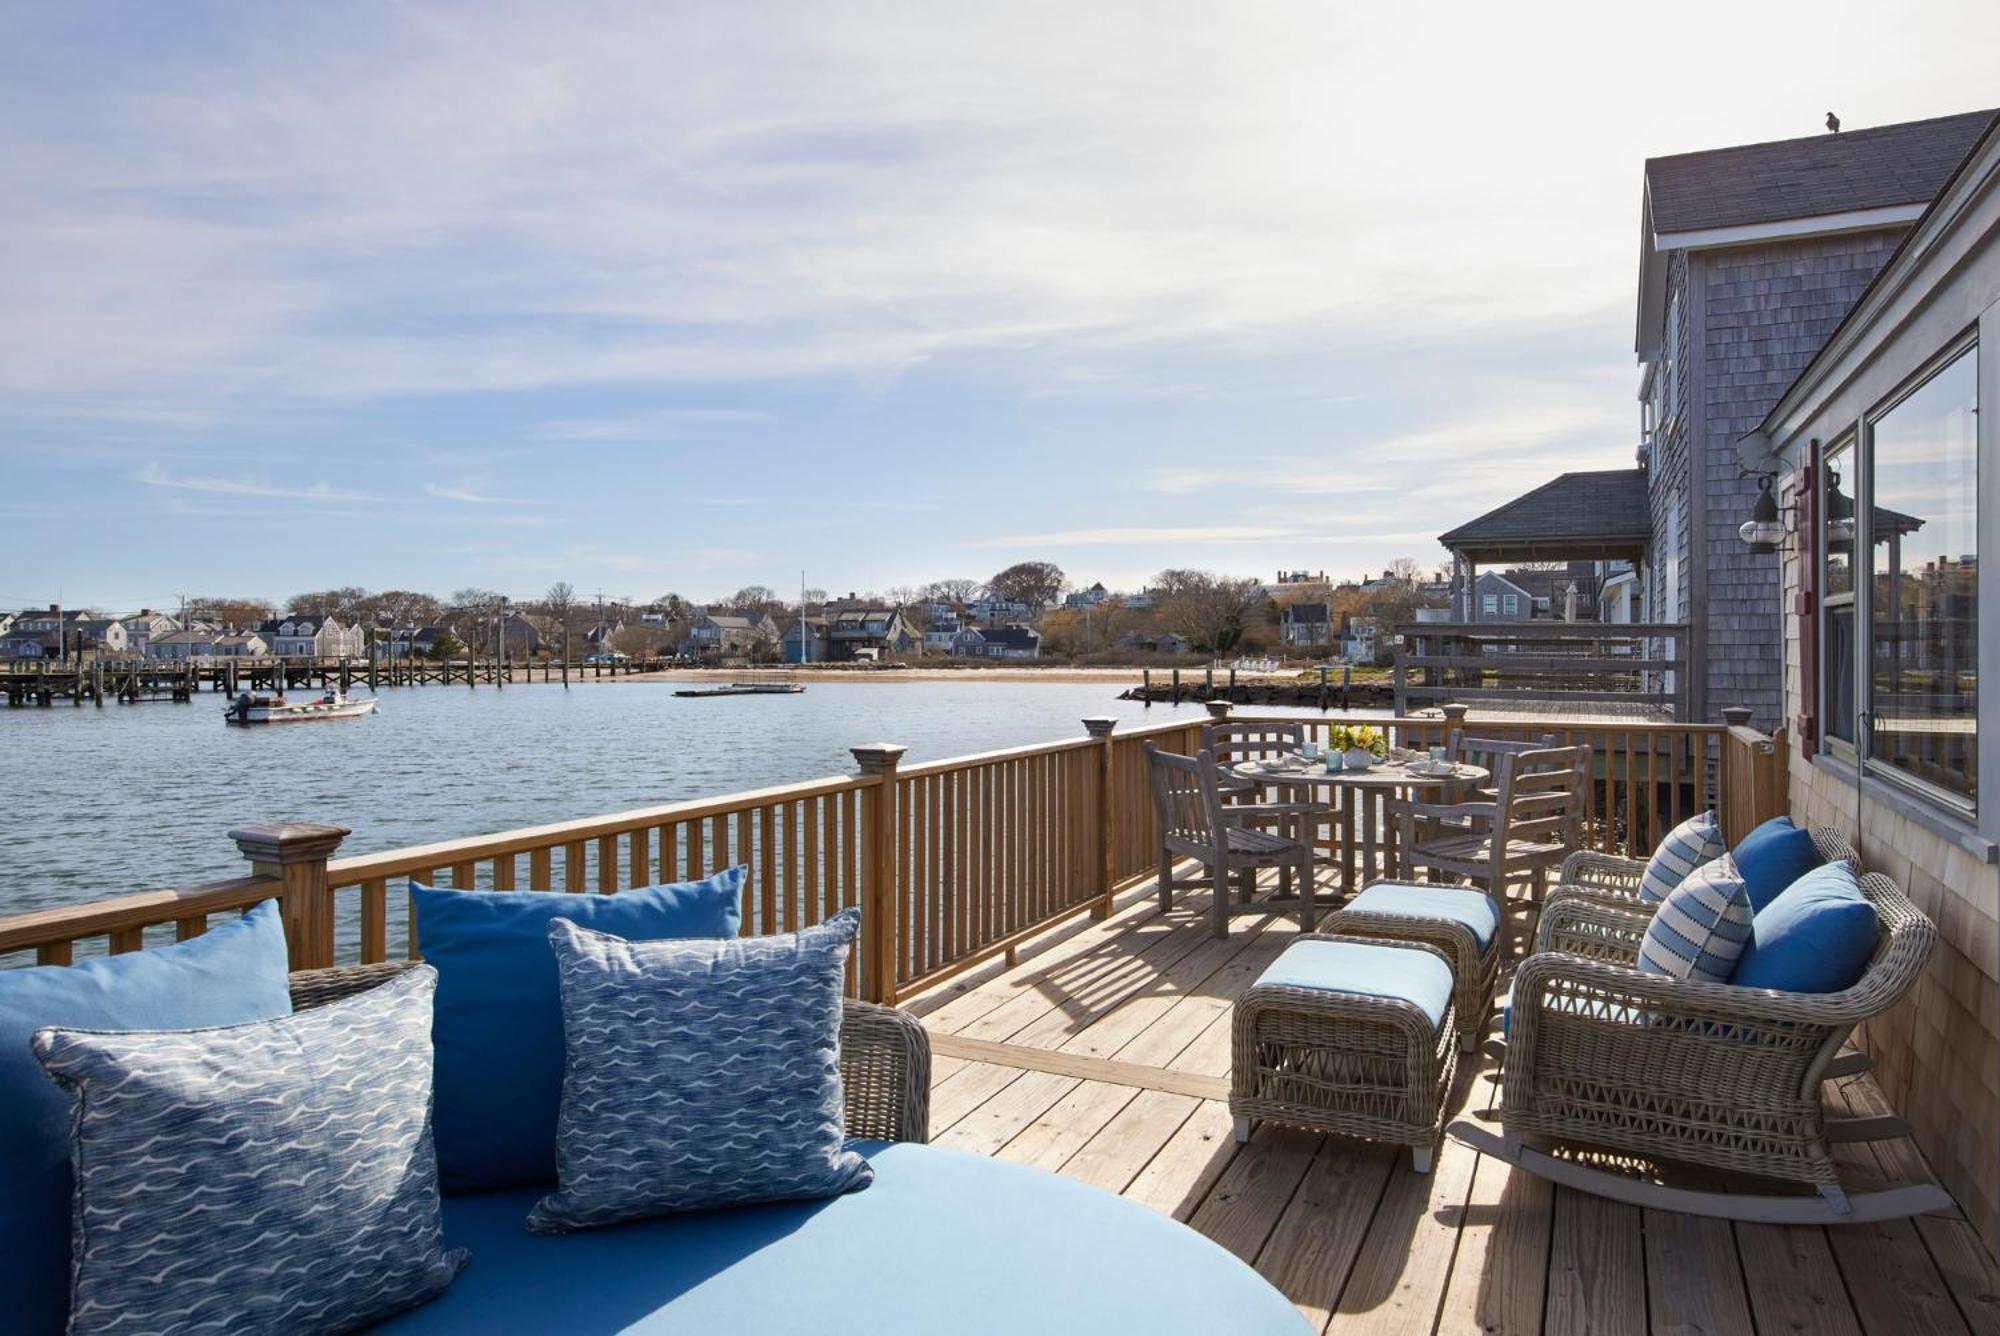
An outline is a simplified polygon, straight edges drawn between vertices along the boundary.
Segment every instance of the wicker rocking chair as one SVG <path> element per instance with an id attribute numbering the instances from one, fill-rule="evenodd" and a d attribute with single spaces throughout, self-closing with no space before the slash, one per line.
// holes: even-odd
<path id="1" fill-rule="evenodd" d="M 1569 855 L 1561 866 L 1551 900 L 1559 896 L 1582 896 L 1614 907 L 1647 913 L 1649 906 L 1639 898 L 1639 888 L 1647 861 L 1581 849 Z M 1810 831 L 1813 844 L 1823 862 L 1848 861 L 1860 870 L 1861 860 L 1843 833 L 1833 826 L 1821 826 Z"/>
<path id="2" fill-rule="evenodd" d="M 1867 1223 L 1948 1208 L 1952 1198 L 1933 1183 L 1852 1194 L 1843 1189 L 1831 1149 L 1836 1143 L 1908 1136 L 1908 1128 L 1895 1117 L 1830 1117 L 1821 1100 L 1820 1085 L 1853 1027 L 1887 1011 L 1912 988 L 1935 942 L 1935 928 L 1886 877 L 1870 873 L 1859 882 L 1884 926 L 1878 946 L 1859 982 L 1839 993 L 1808 995 L 1677 979 L 1637 969 L 1637 954 L 1651 916 L 1578 896 L 1553 898 L 1543 914 L 1539 950 L 1516 969 L 1509 1039 L 1491 1046 L 1503 1063 L 1502 1132 L 1463 1118 L 1448 1130 L 1462 1143 L 1552 1181 L 1630 1204 L 1727 1219 L 1786 1224 Z M 1753 1175 L 1817 1189 L 1817 1196 L 1702 1191 L 1641 1180 L 1588 1164 L 1592 1152 L 1676 1162 L 1730 1175 Z M 1571 1152 L 1560 1156 L 1527 1144 L 1534 1137 Z"/>

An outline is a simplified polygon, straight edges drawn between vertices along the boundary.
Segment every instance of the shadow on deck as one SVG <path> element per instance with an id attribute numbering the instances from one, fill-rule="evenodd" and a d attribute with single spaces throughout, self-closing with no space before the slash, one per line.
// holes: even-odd
<path id="1" fill-rule="evenodd" d="M 1106 922 L 1076 925 L 1040 942 L 1013 967 L 994 966 L 905 1000 L 933 1036 L 932 1139 L 939 1144 L 1040 1166 L 1132 1198 L 1187 1222 L 1254 1265 L 1318 1326 L 1333 1331 L 1548 1333 L 1975 1333 L 2000 1330 L 2000 1270 L 1957 1212 L 1880 1225 L 1813 1228 L 1736 1224 L 1626 1206 L 1556 1186 L 1447 1141 L 1430 1176 L 1415 1175 L 1406 1152 L 1347 1139 L 1265 1126 L 1239 1148 L 1226 1105 L 1232 1000 L 1285 948 L 1296 923 L 1280 917 L 1238 917 L 1227 941 L 1209 937 L 1206 892 L 1184 895 L 1173 913 L 1162 916 L 1148 887 Z M 1856 1177 L 1931 1177 L 1908 1142 L 1854 1147 Z M 1453 1113 L 1497 1107 L 1498 1088 L 1482 1060 L 1465 1064 Z M 1886 1108 L 1868 1076 L 1829 1085 L 1830 1099 L 1868 1113 Z"/>

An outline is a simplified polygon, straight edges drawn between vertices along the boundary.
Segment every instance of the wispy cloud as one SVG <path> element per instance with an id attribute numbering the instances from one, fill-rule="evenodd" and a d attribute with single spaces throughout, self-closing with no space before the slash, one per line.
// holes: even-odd
<path id="1" fill-rule="evenodd" d="M 232 478 L 205 476 L 176 476 L 155 463 L 129 476 L 131 480 L 148 486 L 181 491 L 256 498 L 274 498 L 322 503 L 380 502 L 386 499 L 363 492 L 336 487 L 324 481 L 316 481 L 302 485 L 273 483 L 257 478 Z"/>
<path id="2" fill-rule="evenodd" d="M 1171 547 L 1194 545 L 1251 544 L 1291 538 L 1297 533 L 1293 527 L 1277 525 L 1218 525 L 1214 526 L 1118 526 L 1064 530 L 1044 533 L 1023 534 L 979 540 L 977 545 L 985 547 Z"/>
<path id="3" fill-rule="evenodd" d="M 768 419 L 772 414 L 762 410 L 722 408 L 685 408 L 655 411 L 627 416 L 546 421 L 535 425 L 530 434 L 537 439 L 560 442 L 612 442 L 644 440 L 683 431 L 692 426 L 750 422 Z"/>
<path id="4" fill-rule="evenodd" d="M 486 494 L 469 487 L 443 485 L 436 483 L 427 483 L 424 488 L 426 494 L 439 499 L 476 505 L 522 505 L 533 503 L 526 499 Z"/>

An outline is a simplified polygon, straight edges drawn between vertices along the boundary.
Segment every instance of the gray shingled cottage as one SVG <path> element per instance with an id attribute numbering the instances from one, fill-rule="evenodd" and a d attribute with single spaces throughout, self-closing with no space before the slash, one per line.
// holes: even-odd
<path id="1" fill-rule="evenodd" d="M 1480 562 L 1612 558 L 1632 551 L 1634 511 L 1642 492 L 1646 530 L 1639 550 L 1642 620 L 1687 626 L 1679 660 L 1698 665 L 1684 687 L 1688 718 L 1710 719 L 1724 706 L 1747 705 L 1758 728 L 1775 728 L 1782 717 L 1781 607 L 1776 566 L 1753 555 L 1737 535 L 1758 493 L 1742 444 L 1848 311 L 1995 117 L 1993 111 L 1650 159 L 1645 167 L 1635 349 L 1641 366 L 1638 470 L 1566 475 L 1441 537 L 1465 579 Z"/>

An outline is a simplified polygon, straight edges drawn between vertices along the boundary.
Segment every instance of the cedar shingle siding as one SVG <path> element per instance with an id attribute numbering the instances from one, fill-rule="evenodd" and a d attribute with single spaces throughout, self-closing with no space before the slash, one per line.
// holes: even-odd
<path id="1" fill-rule="evenodd" d="M 1834 329 L 1891 253 L 1903 232 L 1888 230 L 1699 252 L 1681 270 L 1701 285 L 1702 327 L 1683 322 L 1690 337 L 1699 339 L 1700 374 L 1682 379 L 1699 385 L 1702 397 L 1697 417 L 1705 442 L 1705 502 L 1688 544 L 1704 543 L 1706 555 L 1706 717 L 1731 704 L 1751 707 L 1757 728 L 1769 730 L 1781 723 L 1781 603 L 1777 562 L 1750 552 L 1737 534 L 1757 495 L 1755 479 L 1741 476 L 1737 440 L 1757 428 L 1767 411 Z M 1683 596 L 1690 585 L 1683 570 Z"/>

